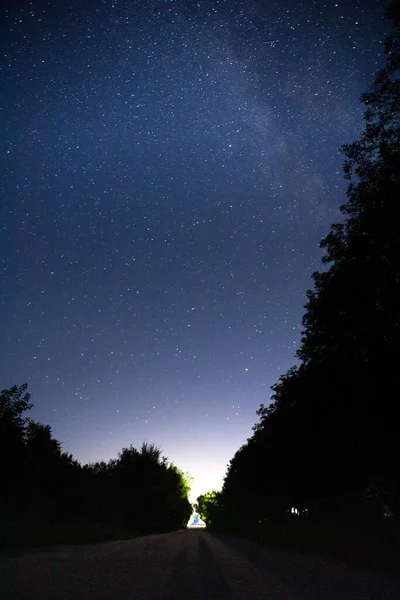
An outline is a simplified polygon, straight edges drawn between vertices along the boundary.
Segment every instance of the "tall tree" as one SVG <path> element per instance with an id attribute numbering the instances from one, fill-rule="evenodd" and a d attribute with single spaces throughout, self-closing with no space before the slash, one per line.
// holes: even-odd
<path id="1" fill-rule="evenodd" d="M 400 218 L 400 0 L 393 0 L 386 11 L 394 27 L 385 44 L 386 64 L 378 72 L 370 89 L 360 98 L 365 105 L 365 129 L 359 141 L 343 146 L 345 176 L 349 181 L 347 201 L 341 208 L 343 221 L 334 224 L 321 245 L 325 252 L 324 269 L 313 274 L 314 289 L 308 292 L 301 345 L 297 354 L 301 364 L 289 370 L 273 388 L 272 404 L 268 407 L 261 406 L 253 436 L 231 461 L 225 481 L 221 502 L 225 510 L 238 508 L 244 516 L 248 512 L 253 520 L 263 519 L 263 511 L 276 515 L 294 505 L 328 518 L 378 518 L 387 506 L 400 517 L 400 483 L 397 464 L 397 362 L 400 355 L 400 237 L 397 229 Z M 259 465 L 259 477 L 255 478 L 256 470 L 252 461 Z"/>
<path id="2" fill-rule="evenodd" d="M 397 230 L 400 217 L 400 3 L 396 0 L 389 4 L 387 13 L 395 26 L 385 43 L 386 63 L 378 72 L 371 87 L 361 98 L 366 107 L 364 132 L 359 140 L 342 147 L 346 159 L 344 170 L 349 183 L 346 202 L 341 208 L 345 222 L 334 224 L 321 246 L 325 251 L 324 262 L 329 269 L 314 274 L 315 289 L 308 293 L 302 342 L 298 355 L 302 362 L 313 371 L 315 378 L 310 396 L 314 398 L 314 410 L 318 411 L 317 403 L 322 403 L 326 423 L 329 417 L 331 434 L 324 441 L 335 447 L 336 432 L 340 432 L 341 452 L 334 451 L 331 461 L 339 466 L 344 482 L 356 495 L 372 485 L 381 484 L 382 499 L 398 504 L 395 479 L 396 468 L 397 358 L 400 354 L 400 237 Z M 324 389 L 323 381 L 329 381 L 329 390 L 324 398 L 315 393 L 317 388 Z"/>

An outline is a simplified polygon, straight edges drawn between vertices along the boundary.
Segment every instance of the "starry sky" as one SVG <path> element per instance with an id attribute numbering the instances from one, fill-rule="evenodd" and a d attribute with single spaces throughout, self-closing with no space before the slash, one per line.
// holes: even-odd
<path id="1" fill-rule="evenodd" d="M 52 426 L 54 436 L 82 463 L 115 457 L 122 447 L 154 441 L 174 463 L 194 476 L 193 496 L 221 485 L 228 461 L 251 434 L 259 403 L 269 403 L 270 386 L 293 364 L 300 337 L 305 291 L 312 286 L 311 273 L 320 266 L 319 241 L 338 217 L 338 206 L 346 199 L 340 146 L 357 138 L 363 126 L 359 95 L 367 89 L 377 68 L 383 64 L 383 42 L 388 26 L 383 17 L 385 2 L 374 0 L 59 0 L 5 1 L 1 15 L 0 151 L 1 157 L 0 246 L 0 329 L 1 389 L 27 381 L 35 407 L 30 416 Z"/>

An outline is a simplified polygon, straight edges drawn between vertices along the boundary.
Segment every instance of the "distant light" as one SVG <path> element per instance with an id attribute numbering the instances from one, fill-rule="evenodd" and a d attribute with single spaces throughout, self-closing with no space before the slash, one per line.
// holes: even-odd
<path id="1" fill-rule="evenodd" d="M 187 525 L 187 528 L 191 529 L 195 529 L 202 528 L 202 529 L 206 528 L 206 523 L 201 519 L 199 514 L 195 512 L 193 512 L 191 516 Z"/>

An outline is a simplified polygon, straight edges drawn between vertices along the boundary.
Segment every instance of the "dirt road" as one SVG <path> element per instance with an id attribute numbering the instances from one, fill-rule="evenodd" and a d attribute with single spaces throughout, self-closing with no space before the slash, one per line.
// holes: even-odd
<path id="1" fill-rule="evenodd" d="M 336 562 L 280 549 L 262 547 L 253 543 L 221 536 L 214 536 L 204 531 L 181 531 L 168 534 L 143 537 L 133 540 L 81 546 L 69 546 L 31 551 L 18 557 L 0 558 L 0 600 L 101 600 L 311 600 L 400 600 L 400 582 L 375 574 L 356 572 Z"/>

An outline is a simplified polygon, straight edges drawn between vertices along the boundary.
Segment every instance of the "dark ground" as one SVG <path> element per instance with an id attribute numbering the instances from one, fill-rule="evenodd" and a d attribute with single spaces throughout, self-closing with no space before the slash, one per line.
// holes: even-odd
<path id="1" fill-rule="evenodd" d="M 63 546 L 39 549 L 0 558 L 0 600 L 7 600 L 84 600 L 104 599 L 111 600 L 323 600 L 400 600 L 400 580 L 376 573 L 361 572 L 329 559 L 301 554 L 289 550 L 261 546 L 253 542 L 222 536 L 215 536 L 203 531 L 179 531 L 174 533 L 148 536 L 130 540 L 75 546 Z"/>

